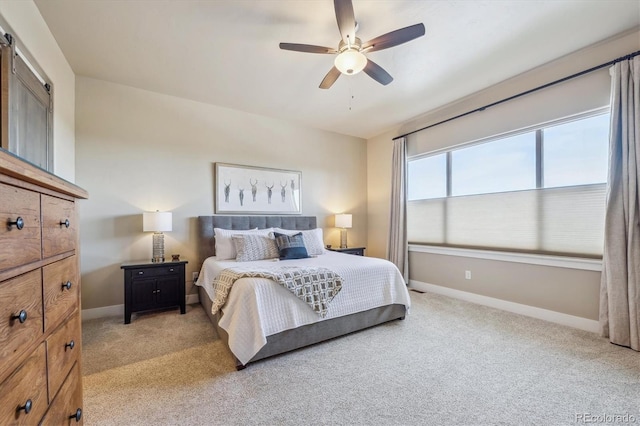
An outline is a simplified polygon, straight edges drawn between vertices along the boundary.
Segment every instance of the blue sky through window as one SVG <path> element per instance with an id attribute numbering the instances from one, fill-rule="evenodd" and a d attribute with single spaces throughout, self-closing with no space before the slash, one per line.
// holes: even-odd
<path id="1" fill-rule="evenodd" d="M 610 114 L 604 114 L 562 124 L 544 129 L 544 151 L 543 155 L 544 173 L 544 187 L 554 187 L 600 183 L 607 182 L 609 124 Z"/>
<path id="2" fill-rule="evenodd" d="M 450 151 L 451 159 L 451 195 L 456 196 L 536 189 L 536 130 Z M 608 157 L 608 142 L 610 114 L 606 113 L 567 122 L 542 129 L 542 174 L 543 188 L 604 183 L 607 181 Z M 447 153 L 408 161 L 408 200 L 414 200 L 447 197 Z"/>
<path id="3" fill-rule="evenodd" d="M 452 192 L 453 196 L 531 189 L 535 188 L 536 183 L 535 172 L 535 131 L 514 136 L 453 151 L 452 156 Z"/>
<path id="4" fill-rule="evenodd" d="M 446 197 L 446 154 L 440 154 L 411 161 L 408 164 L 407 176 L 408 182 L 408 200 L 428 199 Z"/>

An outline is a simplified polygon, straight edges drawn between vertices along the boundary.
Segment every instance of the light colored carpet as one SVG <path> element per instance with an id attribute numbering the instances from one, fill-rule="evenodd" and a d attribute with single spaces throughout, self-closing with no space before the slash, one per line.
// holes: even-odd
<path id="1" fill-rule="evenodd" d="M 405 321 L 396 321 L 256 363 L 237 373 L 233 360 L 217 337 L 200 305 L 189 306 L 185 316 L 172 311 L 137 316 L 126 326 L 119 317 L 84 322 L 84 415 L 86 425 L 253 425 L 567 425 L 584 424 L 588 416 L 631 416 L 640 424 L 640 353 L 613 345 L 593 334 L 433 294 L 412 293 L 412 311 Z"/>

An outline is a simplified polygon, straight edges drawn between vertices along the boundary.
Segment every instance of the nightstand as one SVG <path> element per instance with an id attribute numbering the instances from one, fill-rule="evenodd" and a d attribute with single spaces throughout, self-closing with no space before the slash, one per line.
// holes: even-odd
<path id="1" fill-rule="evenodd" d="M 155 263 L 148 261 L 125 262 L 121 266 L 124 272 L 125 324 L 129 324 L 131 320 L 131 313 L 145 311 L 175 307 L 179 307 L 181 314 L 185 314 L 185 265 L 188 261 L 182 261 Z"/>
<path id="2" fill-rule="evenodd" d="M 346 248 L 327 248 L 327 250 L 338 252 L 342 253 L 355 255 L 364 256 L 364 252 L 366 248 L 367 247 L 350 247 Z"/>

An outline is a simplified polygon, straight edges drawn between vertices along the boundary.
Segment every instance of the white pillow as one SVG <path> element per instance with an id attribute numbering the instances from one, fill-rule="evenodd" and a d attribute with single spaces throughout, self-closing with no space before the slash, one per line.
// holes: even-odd
<path id="1" fill-rule="evenodd" d="M 304 243 L 306 248 L 309 255 L 320 255 L 324 254 L 324 250 L 323 233 L 322 228 L 317 228 L 309 230 L 289 230 L 278 228 L 274 228 L 273 231 L 288 235 L 292 235 L 298 233 L 302 233 Z"/>
<path id="2" fill-rule="evenodd" d="M 218 228 L 214 228 L 215 246 L 217 260 L 224 260 L 235 259 L 237 255 L 234 243 L 231 235 L 255 234 L 258 235 L 269 235 L 273 228 L 261 229 L 256 228 L 249 230 L 234 230 Z"/>
<path id="3" fill-rule="evenodd" d="M 267 259 L 279 258 L 279 251 L 274 239 L 269 236 L 253 234 L 233 234 L 232 236 L 237 254 L 236 261 L 240 262 L 253 261 Z"/>

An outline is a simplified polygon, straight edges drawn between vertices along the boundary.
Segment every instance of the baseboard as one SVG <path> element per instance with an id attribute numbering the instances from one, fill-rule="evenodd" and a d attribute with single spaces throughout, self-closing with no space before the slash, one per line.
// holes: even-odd
<path id="1" fill-rule="evenodd" d="M 486 306 L 551 322 L 595 333 L 600 333 L 600 326 L 598 321 L 588 319 L 545 309 L 503 300 L 436 285 L 413 280 L 410 280 L 410 286 L 418 290 L 442 295 Z"/>
<path id="2" fill-rule="evenodd" d="M 99 318 L 103 318 L 113 316 L 124 316 L 124 303 L 119 305 L 114 305 L 90 309 L 86 309 L 82 310 L 82 321 L 85 321 Z M 195 304 L 199 303 L 199 298 L 198 294 L 190 294 L 185 297 L 186 304 Z"/>
<path id="3" fill-rule="evenodd" d="M 114 305 L 96 308 L 88 309 L 83 309 L 81 315 L 83 321 L 114 316 L 124 316 L 124 303 L 119 305 Z"/>

